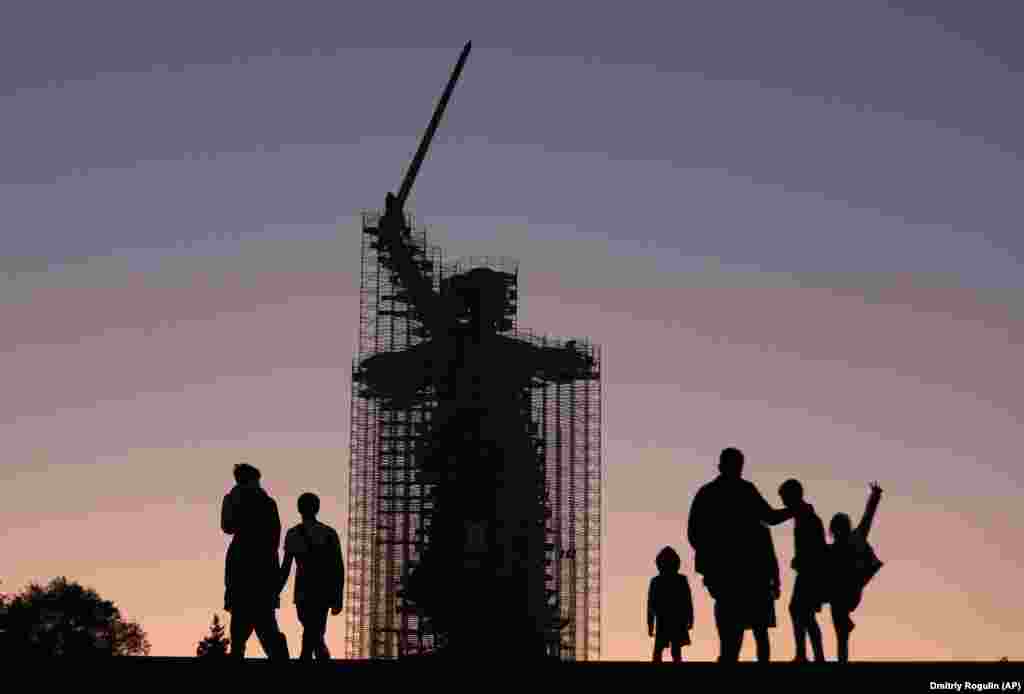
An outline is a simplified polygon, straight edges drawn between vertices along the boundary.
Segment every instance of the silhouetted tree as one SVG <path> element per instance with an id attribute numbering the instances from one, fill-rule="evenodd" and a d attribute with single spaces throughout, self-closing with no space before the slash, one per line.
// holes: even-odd
<path id="1" fill-rule="evenodd" d="M 227 656 L 230 643 L 230 639 L 225 638 L 225 630 L 223 626 L 219 621 L 219 617 L 215 614 L 211 625 L 210 634 L 200 641 L 197 648 L 197 656 L 201 658 L 220 657 Z"/>
<path id="2" fill-rule="evenodd" d="M 151 647 L 144 630 L 138 623 L 125 621 L 114 603 L 103 599 L 93 590 L 59 576 L 44 587 L 32 583 L 22 592 L 4 600 L 0 630 L 4 632 L 7 653 L 54 656 L 59 655 L 89 656 L 96 655 L 148 655 Z"/>

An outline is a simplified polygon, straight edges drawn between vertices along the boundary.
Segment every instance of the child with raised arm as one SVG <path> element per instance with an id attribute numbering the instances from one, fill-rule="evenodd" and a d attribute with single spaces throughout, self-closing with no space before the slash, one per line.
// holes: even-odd
<path id="1" fill-rule="evenodd" d="M 311 661 L 314 655 L 321 661 L 331 658 L 325 640 L 328 612 L 337 617 L 343 606 L 344 568 L 339 536 L 334 529 L 318 521 L 316 517 L 320 506 L 320 500 L 315 494 L 307 492 L 298 497 L 298 509 L 303 521 L 287 531 L 285 539 L 285 552 L 280 583 L 282 592 L 287 582 L 293 559 L 297 564 L 294 598 L 299 620 L 303 627 L 301 661 Z"/>
<path id="2" fill-rule="evenodd" d="M 870 486 L 871 490 L 863 517 L 855 529 L 851 529 L 851 518 L 845 513 L 836 513 L 829 524 L 834 543 L 828 547 L 828 559 L 830 574 L 829 590 L 832 616 L 837 638 L 838 662 L 848 662 L 850 634 L 855 626 L 850 615 L 860 604 L 865 587 L 883 565 L 868 542 L 868 536 L 883 490 L 874 481 Z"/>
<path id="3" fill-rule="evenodd" d="M 662 653 L 665 647 L 670 647 L 673 662 L 681 662 L 681 647 L 691 643 L 689 633 L 693 626 L 694 617 L 691 590 L 686 576 L 680 573 L 681 559 L 672 547 L 664 547 L 656 557 L 656 566 L 659 573 L 650 580 L 647 603 L 647 619 L 649 635 L 655 638 L 652 662 L 662 662 Z"/>

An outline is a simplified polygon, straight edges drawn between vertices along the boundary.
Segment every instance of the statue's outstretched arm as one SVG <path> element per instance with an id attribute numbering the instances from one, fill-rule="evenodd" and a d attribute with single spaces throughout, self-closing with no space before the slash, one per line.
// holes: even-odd
<path id="1" fill-rule="evenodd" d="M 434 352 L 432 343 L 425 343 L 400 352 L 381 352 L 365 358 L 358 364 L 355 378 L 362 386 L 362 395 L 370 397 L 380 397 L 396 403 L 409 403 L 416 399 L 419 392 L 429 384 L 433 373 L 433 356 Z"/>
<path id="2" fill-rule="evenodd" d="M 539 375 L 548 380 L 563 381 L 568 381 L 591 378 L 595 376 L 595 361 L 591 356 L 577 347 L 575 341 L 568 341 L 564 347 L 546 347 L 536 348 L 535 361 L 538 366 Z"/>

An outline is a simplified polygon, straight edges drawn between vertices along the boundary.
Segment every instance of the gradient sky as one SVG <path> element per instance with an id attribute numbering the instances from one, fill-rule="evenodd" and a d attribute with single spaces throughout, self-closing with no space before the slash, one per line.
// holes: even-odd
<path id="1" fill-rule="evenodd" d="M 859 518 L 872 479 L 886 489 L 872 539 L 886 566 L 865 594 L 851 648 L 854 659 L 983 659 L 1024 656 L 1024 559 L 1019 436 L 1022 413 L 1024 106 L 1023 8 L 1017 3 L 725 2 L 708 3 L 358 3 L 21 3 L 7 8 L 0 29 L 0 369 L 0 577 L 7 592 L 63 574 L 95 588 L 148 630 L 156 655 L 191 655 L 222 603 L 225 548 L 217 517 L 236 461 L 259 466 L 288 526 L 298 521 L 295 500 L 306 489 L 321 493 L 322 519 L 346 534 L 350 366 L 357 337 L 360 210 L 378 207 L 397 186 L 462 44 L 475 46 L 409 205 L 449 255 L 506 255 L 520 259 L 520 325 L 537 332 L 590 337 L 604 347 L 605 499 L 603 658 L 649 659 L 643 601 L 658 549 L 669 543 L 681 550 L 695 590 L 697 624 L 687 657 L 704 661 L 718 654 L 712 612 L 684 538 L 688 506 L 698 487 L 713 477 L 719 449 L 734 444 L 748 453 L 747 475 L 774 504 L 781 481 L 798 476 L 825 522 L 841 509 Z M 788 615 L 792 528 L 773 531 L 785 577 L 773 655 L 794 655 Z M 278 614 L 295 650 L 300 634 L 293 607 Z M 343 619 L 330 622 L 328 644 L 343 653 Z M 826 609 L 826 650 L 836 652 Z"/>

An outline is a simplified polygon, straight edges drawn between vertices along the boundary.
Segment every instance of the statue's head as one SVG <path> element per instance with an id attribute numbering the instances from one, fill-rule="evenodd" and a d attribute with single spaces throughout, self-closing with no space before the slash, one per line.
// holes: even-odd
<path id="1" fill-rule="evenodd" d="M 513 310 L 509 297 L 508 290 L 514 281 L 514 275 L 488 268 L 475 268 L 444 280 L 442 284 L 442 293 L 456 304 L 459 321 L 467 323 L 476 323 L 496 332 L 505 331 L 511 327 L 506 320 Z"/>

